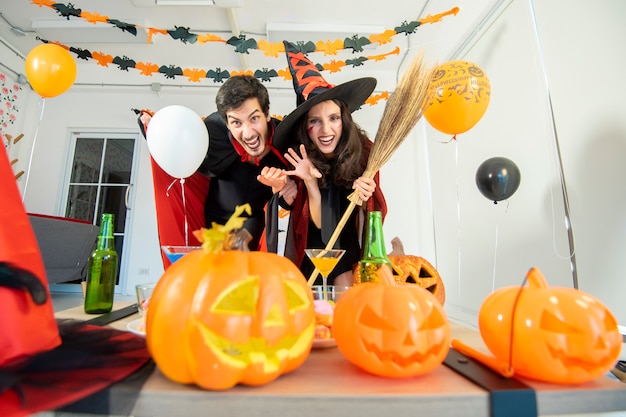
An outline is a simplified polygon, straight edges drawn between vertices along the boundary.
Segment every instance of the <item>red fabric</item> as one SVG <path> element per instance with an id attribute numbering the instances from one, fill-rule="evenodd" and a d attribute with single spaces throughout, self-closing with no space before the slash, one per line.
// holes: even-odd
<path id="1" fill-rule="evenodd" d="M 201 245 L 192 233 L 196 230 L 205 227 L 204 208 L 209 185 L 209 178 L 197 172 L 185 179 L 182 186 L 180 180 L 169 175 L 151 158 L 158 233 L 160 245 L 185 246 L 196 246 Z M 163 263 L 166 269 L 171 263 L 165 254 L 161 251 Z M 184 188 L 184 204 L 183 201 L 183 186 Z"/>
<path id="2" fill-rule="evenodd" d="M 288 244 L 292 246 L 287 254 L 297 266 L 301 264 L 305 255 L 304 252 L 307 244 L 309 221 L 310 215 L 306 188 L 302 182 L 298 187 L 298 194 L 293 208 L 291 212 L 292 219 L 289 226 L 293 229 L 293 239 L 289 240 Z M 383 221 L 387 213 L 387 205 L 380 187 L 378 172 L 374 177 L 377 186 L 375 192 L 366 204 L 367 211 L 382 211 Z M 361 209 L 357 207 L 355 210 Z"/>
<path id="3" fill-rule="evenodd" d="M 306 188 L 301 181 L 298 186 L 298 193 L 291 213 L 290 228 L 286 250 L 286 255 L 297 265 L 301 265 L 304 257 L 304 251 L 307 244 L 309 221 L 309 208 Z M 381 211 L 383 220 L 385 219 L 387 212 L 387 204 L 380 186 L 380 177 L 378 171 L 374 177 L 376 184 L 376 188 L 371 198 L 366 202 L 366 211 Z M 372 142 L 368 141 L 364 149 L 363 160 L 366 164 L 372 147 Z M 364 225 L 356 225 L 359 227 Z"/>
<path id="4" fill-rule="evenodd" d="M 40 411 L 51 410 L 70 404 L 108 387 L 132 374 L 150 361 L 150 355 L 146 347 L 145 339 L 132 333 L 105 327 L 87 325 L 74 321 L 64 321 L 59 324 L 63 338 L 63 343 L 55 349 L 34 356 L 23 366 L 18 369 L 9 369 L 3 370 L 6 379 L 0 380 L 0 417 L 16 417 L 27 416 Z"/>
<path id="5" fill-rule="evenodd" d="M 0 286 L 0 305 L 2 309 L 0 316 L 0 367 L 20 361 L 34 354 L 59 346 L 60 339 L 49 292 L 45 269 L 36 238 L 25 210 L 5 148 L 0 153 L 0 190 L 2 190 L 2 207 L 0 211 L 0 261 L 6 262 L 16 267 L 31 271 L 39 280 L 47 293 L 47 301 L 40 305 L 35 304 L 29 293 L 23 290 Z"/>

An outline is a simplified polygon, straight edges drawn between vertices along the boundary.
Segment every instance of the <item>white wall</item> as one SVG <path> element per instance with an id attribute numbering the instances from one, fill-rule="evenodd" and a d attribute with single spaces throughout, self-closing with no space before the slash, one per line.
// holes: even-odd
<path id="1" fill-rule="evenodd" d="M 136 134 L 138 130 L 134 115 L 131 111 L 132 104 L 120 104 L 120 97 L 126 94 L 119 91 L 108 91 L 94 96 L 94 92 L 79 92 L 71 90 L 57 97 L 43 100 L 33 93 L 32 97 L 34 104 L 38 111 L 33 123 L 29 124 L 25 142 L 20 149 L 20 160 L 29 159 L 33 139 L 36 145 L 28 180 L 24 176 L 18 183 L 25 194 L 24 199 L 27 210 L 31 212 L 56 215 L 64 215 L 65 202 L 61 200 L 64 191 L 62 187 L 67 173 L 67 162 L 70 151 L 70 133 L 83 130 L 107 132 L 127 132 Z M 133 294 L 132 286 L 139 279 L 145 281 L 156 280 L 162 272 L 162 267 L 157 240 L 155 211 L 148 151 L 144 141 L 139 146 L 137 170 L 132 192 L 135 200 L 131 204 L 132 226 L 127 235 L 130 246 L 128 269 L 127 286 L 121 290 L 126 294 Z M 147 276 L 137 276 L 139 269 L 148 269 L 151 273 Z"/>
<path id="2" fill-rule="evenodd" d="M 623 99 L 626 95 L 626 84 L 622 82 L 626 60 L 626 52 L 622 44 L 626 36 L 626 4 L 618 0 L 604 0 L 593 4 L 593 10 L 586 1 L 578 0 L 573 2 L 557 1 L 548 7 L 540 1 L 535 4 L 544 54 L 547 77 L 554 107 L 555 121 L 562 151 L 565 176 L 570 194 L 571 219 L 574 237 L 580 288 L 596 296 L 609 306 L 621 324 L 626 323 L 626 281 L 623 277 L 626 266 L 626 202 L 626 188 L 623 183 L 626 173 L 623 158 L 626 154 L 626 110 Z M 568 22 L 585 21 L 584 30 L 574 24 L 563 24 L 560 31 L 553 30 L 553 19 Z"/>
<path id="3" fill-rule="evenodd" d="M 573 280 L 566 222 L 568 216 L 572 224 L 579 288 L 601 299 L 613 312 L 621 323 L 626 322 L 626 282 L 622 277 L 626 240 L 623 209 L 626 191 L 621 182 L 625 168 L 621 162 L 626 144 L 626 122 L 623 103 L 626 87 L 621 81 L 626 55 L 620 43 L 626 36 L 623 20 L 626 15 L 626 4 L 617 0 L 605 0 L 590 4 L 584 1 L 515 1 L 504 4 L 461 56 L 455 58 L 475 62 L 489 75 L 492 91 L 491 102 L 483 119 L 469 132 L 459 135 L 458 141 L 442 144 L 450 138 L 428 127 L 428 139 L 433 195 L 437 266 L 446 283 L 449 307 L 458 308 L 475 316 L 483 299 L 496 287 L 521 284 L 527 270 L 533 266 L 539 267 L 551 285 L 573 287 Z M 480 163 L 494 155 L 512 159 L 521 171 L 521 186 L 508 201 L 495 205 L 480 194 L 475 183 L 475 173 Z M 564 210 L 559 161 L 563 164 L 563 180 L 569 192 L 569 217 Z M 532 6 L 534 4 L 539 36 L 536 36 Z M 553 126 L 549 97 L 552 101 L 556 131 Z M 562 159 L 556 154 L 557 133 Z"/>
<path id="4" fill-rule="evenodd" d="M 381 171 L 382 186 L 391 209 L 385 225 L 387 247 L 392 237 L 400 236 L 408 253 L 427 257 L 439 270 L 447 286 L 447 308 L 461 310 L 475 316 L 483 299 L 496 287 L 520 284 L 528 267 L 539 266 L 551 285 L 572 286 L 568 243 L 552 119 L 547 99 L 548 87 L 551 94 L 570 206 L 580 288 L 602 299 L 622 323 L 626 323 L 626 306 L 620 302 L 620 294 L 626 294 L 625 281 L 621 277 L 626 241 L 624 235 L 624 188 L 620 182 L 625 170 L 620 160 L 626 145 L 626 122 L 622 103 L 626 92 L 620 76 L 626 56 L 619 41 L 626 38 L 621 22 L 626 10 L 621 0 L 600 0 L 591 7 L 586 1 L 549 0 L 533 2 L 539 25 L 541 52 L 534 31 L 534 22 L 528 0 L 502 2 L 489 21 L 479 25 L 485 6 L 495 2 L 484 0 L 471 13 L 463 2 L 458 18 L 474 21 L 467 34 L 473 40 L 458 57 L 475 62 L 489 75 L 492 89 L 491 103 L 483 119 L 473 129 L 452 141 L 422 121 Z M 69 131 L 82 128 L 138 132 L 132 107 L 158 109 L 170 104 L 184 104 L 203 116 L 214 110 L 215 87 L 197 89 L 166 87 L 158 94 L 149 90 L 152 79 L 79 62 L 79 79 L 67 93 L 43 102 L 34 92 L 28 97 L 19 122 L 26 135 L 20 146 L 20 160 L 28 160 L 33 137 L 37 140 L 25 203 L 29 211 L 58 215 L 69 144 Z M 156 225 L 147 147 L 142 143 L 135 196 L 131 254 L 126 293 L 138 282 L 158 279 L 162 270 L 156 235 Z M 480 163 L 493 156 L 506 156 L 519 166 L 522 178 L 520 187 L 510 200 L 496 205 L 484 198 L 475 186 L 475 172 Z M 450 28 L 460 21 L 450 19 L 444 23 L 422 27 L 411 39 L 410 55 L 425 48 L 429 59 L 445 62 L 464 40 L 451 40 Z M 375 65 L 327 76 L 330 82 L 337 83 L 363 75 L 378 77 L 380 91 L 392 89 L 399 74 L 375 73 Z M 296 102 L 290 84 L 269 83 L 273 114 L 287 114 Z M 374 138 L 384 104 L 356 111 L 355 118 Z M 138 82 L 143 88 L 86 87 L 98 79 L 107 84 Z M 2 62 L 19 69 L 23 62 L 2 50 Z M 139 269 L 150 268 L 150 277 L 138 276 Z"/>

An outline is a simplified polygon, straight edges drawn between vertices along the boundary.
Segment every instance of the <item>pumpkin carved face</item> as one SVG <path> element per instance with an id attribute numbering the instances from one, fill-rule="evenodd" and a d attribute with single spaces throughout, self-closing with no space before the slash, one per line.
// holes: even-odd
<path id="1" fill-rule="evenodd" d="M 397 378 L 411 377 L 428 373 L 443 362 L 448 351 L 450 342 L 450 331 L 448 321 L 440 302 L 429 291 L 417 286 L 398 285 L 387 268 L 380 268 L 389 275 L 379 283 L 368 282 L 354 285 L 340 298 L 335 308 L 333 328 L 337 345 L 342 354 L 355 365 L 375 375 Z"/>
<path id="2" fill-rule="evenodd" d="M 146 322 L 146 338 L 149 349 L 160 370 L 169 378 L 180 383 L 194 383 L 206 389 L 227 389 L 239 383 L 250 385 L 263 385 L 300 366 L 308 355 L 313 341 L 315 321 L 312 297 L 304 277 L 296 266 L 287 259 L 271 253 L 230 251 L 213 254 L 198 250 L 185 256 L 169 267 L 161 278 L 152 296 Z"/>
<path id="3" fill-rule="evenodd" d="M 497 290 L 484 300 L 479 313 L 479 324 L 481 336 L 489 349 L 500 361 L 508 363 L 511 343 L 511 331 L 513 331 L 512 366 L 516 375 L 546 382 L 572 384 L 587 382 L 607 373 L 618 360 L 622 343 L 615 318 L 601 302 L 587 293 L 571 288 L 549 287 L 540 271 L 534 267 L 527 273 L 528 287 L 507 287 Z"/>
<path id="4" fill-rule="evenodd" d="M 438 271 L 426 259 L 422 257 L 410 255 L 402 255 L 398 256 L 388 255 L 397 275 L 395 277 L 396 280 L 403 283 L 416 284 L 432 293 L 439 301 L 443 305 L 445 301 L 445 288 Z"/>
<path id="5" fill-rule="evenodd" d="M 422 257 L 411 255 L 406 255 L 401 241 L 397 236 L 391 240 L 393 251 L 387 255 L 392 265 L 395 280 L 399 283 L 416 285 L 427 290 L 433 294 L 439 301 L 443 305 L 445 301 L 445 289 L 443 281 L 439 273 L 433 265 L 426 259 Z M 355 268 L 353 275 L 353 279 L 354 283 L 361 283 L 360 268 Z"/>

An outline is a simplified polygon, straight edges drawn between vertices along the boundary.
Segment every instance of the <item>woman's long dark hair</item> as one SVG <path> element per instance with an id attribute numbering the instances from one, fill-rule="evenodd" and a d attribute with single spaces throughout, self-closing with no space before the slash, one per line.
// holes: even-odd
<path id="1" fill-rule="evenodd" d="M 361 176 L 366 168 L 368 154 L 364 150 L 369 147 L 367 143 L 369 139 L 365 131 L 352 119 L 352 115 L 344 101 L 336 100 L 331 100 L 340 107 L 342 122 L 342 133 L 332 158 L 328 159 L 317 147 L 313 141 L 309 138 L 307 130 L 307 115 L 303 116 L 299 121 L 296 129 L 297 137 L 300 143 L 304 144 L 308 157 L 322 174 L 319 183 L 320 188 L 327 188 L 329 176 L 333 175 L 332 181 L 339 186 L 350 188 L 355 179 Z"/>

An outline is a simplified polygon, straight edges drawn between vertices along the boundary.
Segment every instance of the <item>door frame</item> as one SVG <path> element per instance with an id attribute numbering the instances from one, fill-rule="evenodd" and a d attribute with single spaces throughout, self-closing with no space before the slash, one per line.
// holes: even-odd
<path id="1" fill-rule="evenodd" d="M 75 153 L 77 139 L 86 136 L 90 136 L 95 138 L 118 139 L 134 139 L 133 156 L 131 164 L 130 187 L 127 191 L 126 196 L 126 215 L 124 233 L 124 243 L 122 253 L 120 256 L 120 270 L 118 282 L 115 287 L 115 294 L 123 294 L 128 280 L 128 275 L 129 257 L 131 249 L 132 234 L 134 218 L 135 186 L 137 180 L 139 159 L 141 154 L 140 146 L 143 139 L 139 133 L 133 130 L 121 129 L 98 129 L 94 128 L 84 129 L 69 128 L 67 133 L 69 142 L 61 194 L 56 211 L 58 216 L 63 216 L 65 212 L 69 190 L 69 185 Z M 62 283 L 50 284 L 50 290 L 57 292 L 82 292 L 81 285 Z"/>

